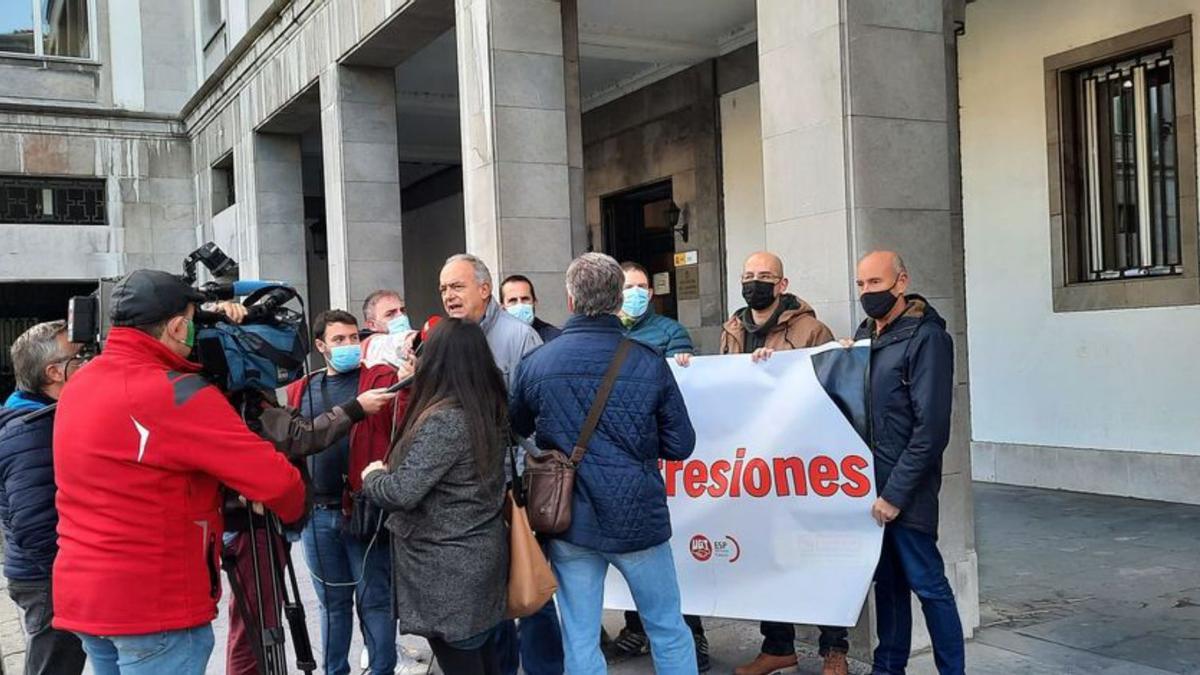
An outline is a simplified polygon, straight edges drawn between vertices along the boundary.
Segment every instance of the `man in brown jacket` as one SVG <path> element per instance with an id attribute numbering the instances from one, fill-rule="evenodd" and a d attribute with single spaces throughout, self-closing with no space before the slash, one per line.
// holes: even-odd
<path id="1" fill-rule="evenodd" d="M 742 294 L 748 305 L 735 312 L 723 328 L 720 345 L 721 354 L 751 353 L 755 361 L 767 359 L 776 351 L 814 347 L 834 340 L 833 334 L 825 324 L 818 320 L 812 306 L 793 294 L 786 293 L 788 284 L 780 257 L 768 252 L 757 252 L 747 257 L 742 270 Z M 760 654 L 755 660 L 736 669 L 734 675 L 764 675 L 796 666 L 798 661 L 795 649 L 795 629 L 793 625 L 775 622 L 761 622 L 760 631 L 764 638 Z M 848 629 L 839 627 L 820 627 L 820 652 L 824 659 L 823 675 L 843 675 L 847 673 Z"/>
<path id="2" fill-rule="evenodd" d="M 827 326 L 817 319 L 815 311 L 808 303 L 794 295 L 786 292 L 788 285 L 780 258 L 770 252 L 758 252 L 749 256 L 744 263 L 742 275 L 742 294 L 748 306 L 736 311 L 723 327 L 720 346 L 721 354 L 757 353 L 756 357 L 767 356 L 774 351 L 814 347 L 834 340 L 833 334 Z"/>

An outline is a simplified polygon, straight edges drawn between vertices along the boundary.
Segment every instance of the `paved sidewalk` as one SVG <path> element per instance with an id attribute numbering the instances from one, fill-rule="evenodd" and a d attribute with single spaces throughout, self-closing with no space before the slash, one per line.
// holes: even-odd
<path id="1" fill-rule="evenodd" d="M 983 626 L 968 647 L 968 673 L 985 675 L 1101 673 L 1106 675 L 1184 673 L 1200 674 L 1200 507 L 976 483 L 975 492 Z M 705 621 L 711 647 L 714 674 L 730 673 L 735 666 L 754 657 L 760 640 L 756 623 L 711 619 Z M 20 675 L 23 646 L 17 612 L 5 593 L 0 593 L 0 650 L 6 675 Z M 301 555 L 295 556 L 313 642 L 319 648 L 319 620 L 311 583 Z M 224 644 L 227 625 L 224 607 L 216 625 L 217 646 L 207 673 L 217 675 L 224 672 Z M 644 658 L 612 668 L 614 675 L 652 673 L 651 660 Z M 908 672 L 919 675 L 936 673 L 930 653 L 915 655 Z M 804 658 L 799 673 L 820 673 L 819 659 Z M 607 612 L 605 623 L 613 635 L 620 629 L 621 615 Z M 352 655 L 357 656 L 362 644 L 356 635 Z M 855 664 L 857 672 L 866 672 L 865 664 Z M 405 637 L 410 644 L 421 645 L 422 641 Z"/>

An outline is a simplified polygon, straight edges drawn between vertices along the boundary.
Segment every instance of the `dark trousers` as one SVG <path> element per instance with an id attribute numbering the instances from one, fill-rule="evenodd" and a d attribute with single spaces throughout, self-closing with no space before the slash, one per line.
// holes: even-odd
<path id="1" fill-rule="evenodd" d="M 764 654 L 776 656 L 787 656 L 795 654 L 795 645 L 796 633 L 794 624 L 764 621 L 760 623 L 760 632 L 764 638 L 761 650 Z M 848 629 L 844 627 L 819 626 L 819 650 L 822 657 L 832 651 L 848 652 L 849 648 L 848 635 Z"/>
<path id="2" fill-rule="evenodd" d="M 78 675 L 82 672 L 86 658 L 80 639 L 73 633 L 54 629 L 51 625 L 53 614 L 51 580 L 11 580 L 7 581 L 9 596 L 20 609 L 26 641 L 26 650 L 24 672 L 28 675 Z"/>
<path id="3" fill-rule="evenodd" d="M 915 593 L 919 598 L 933 646 L 936 668 L 941 675 L 959 675 L 965 672 L 965 648 L 962 628 L 952 590 L 945 575 L 944 564 L 932 535 L 890 523 L 885 529 L 881 556 L 875 577 L 878 645 L 874 653 L 874 672 L 878 675 L 904 675 L 910 651 L 912 626 L 911 594 Z"/>
<path id="4" fill-rule="evenodd" d="M 471 649 L 465 649 L 457 648 L 439 638 L 430 638 L 429 643 L 437 662 L 442 672 L 451 675 L 499 675 L 500 671 L 495 650 L 494 637 L 490 637 L 481 646 Z"/>
<path id="5" fill-rule="evenodd" d="M 646 633 L 639 614 L 635 611 L 626 611 L 624 615 L 626 627 L 629 631 L 640 633 Z M 692 615 L 684 615 L 685 622 L 691 630 L 694 636 L 704 636 L 704 629 L 700 617 Z"/>

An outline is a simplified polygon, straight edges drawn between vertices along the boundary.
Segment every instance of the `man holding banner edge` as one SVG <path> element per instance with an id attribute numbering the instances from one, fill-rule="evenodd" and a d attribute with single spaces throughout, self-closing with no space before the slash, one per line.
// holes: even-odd
<path id="1" fill-rule="evenodd" d="M 878 494 L 871 513 L 885 531 L 875 582 L 878 646 L 874 653 L 874 673 L 881 675 L 904 674 L 911 646 L 911 593 L 917 593 L 933 645 L 936 666 L 940 675 L 957 675 L 965 672 L 965 650 L 962 627 L 953 593 L 945 575 L 944 564 L 936 545 L 943 453 L 949 441 L 953 392 L 953 343 L 943 320 L 923 296 L 905 293 L 910 276 L 898 253 L 877 251 L 864 256 L 858 265 L 856 282 L 866 318 L 856 331 L 856 339 L 871 339 L 871 442 Z"/>
<path id="2" fill-rule="evenodd" d="M 815 347 L 833 340 L 833 334 L 827 326 L 817 319 L 815 312 L 804 300 L 786 292 L 788 284 L 780 257 L 765 251 L 751 254 L 744 263 L 741 277 L 743 297 L 748 306 L 737 311 L 725 325 L 721 337 L 721 354 L 751 353 L 755 361 L 769 358 L 775 351 Z M 751 662 L 736 669 L 734 675 L 766 675 L 781 669 L 795 667 L 798 662 L 795 647 L 795 627 L 789 623 L 765 621 L 760 624 L 763 642 L 760 654 Z M 820 630 L 819 650 L 824 660 L 823 675 L 843 675 L 849 671 L 846 656 L 849 648 L 847 628 L 824 626 Z"/>

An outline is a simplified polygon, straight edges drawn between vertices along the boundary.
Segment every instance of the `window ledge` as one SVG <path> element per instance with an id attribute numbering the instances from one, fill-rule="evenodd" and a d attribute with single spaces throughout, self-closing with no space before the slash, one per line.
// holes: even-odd
<path id="1" fill-rule="evenodd" d="M 1091 282 L 1057 286 L 1053 290 L 1053 311 L 1057 313 L 1198 305 L 1200 301 L 1200 278 L 1179 276 Z"/>
<path id="2" fill-rule="evenodd" d="M 98 71 L 102 66 L 101 62 L 91 59 L 57 56 L 41 56 L 6 52 L 0 54 L 0 65 L 9 65 L 27 67 L 45 67 L 65 70 L 70 69 L 88 71 Z"/>

